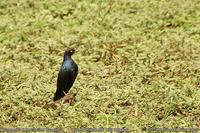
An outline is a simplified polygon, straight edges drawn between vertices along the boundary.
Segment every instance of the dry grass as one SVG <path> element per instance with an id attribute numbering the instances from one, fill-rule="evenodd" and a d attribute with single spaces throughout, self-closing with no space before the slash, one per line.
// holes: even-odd
<path id="1" fill-rule="evenodd" d="M 200 2 L 197 0 L 161 0 L 151 1 L 147 0 L 139 1 L 112 0 L 106 1 L 96 1 L 90 0 L 86 1 L 70 0 L 66 1 L 62 0 L 58 1 L 54 0 L 20 0 L 16 1 L 12 0 L 1 0 L 0 5 L 0 92 L 0 125 L 3 127 L 59 127 L 66 128 L 89 127 L 126 127 L 131 130 L 139 132 L 143 129 L 151 127 L 200 127 L 200 46 Z M 79 66 L 79 72 L 78 77 L 71 91 L 77 93 L 75 105 L 62 104 L 58 109 L 54 109 L 51 105 L 53 96 L 56 88 L 56 80 L 59 68 L 63 57 L 63 52 L 69 47 L 75 47 L 79 52 L 72 56 Z"/>

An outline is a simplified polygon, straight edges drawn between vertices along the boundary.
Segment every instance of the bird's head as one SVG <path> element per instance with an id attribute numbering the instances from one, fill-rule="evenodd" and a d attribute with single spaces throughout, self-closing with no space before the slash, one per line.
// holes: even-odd
<path id="1" fill-rule="evenodd" d="M 75 53 L 75 49 L 71 48 L 70 48 L 66 50 L 64 54 L 66 55 L 64 56 L 71 56 Z"/>

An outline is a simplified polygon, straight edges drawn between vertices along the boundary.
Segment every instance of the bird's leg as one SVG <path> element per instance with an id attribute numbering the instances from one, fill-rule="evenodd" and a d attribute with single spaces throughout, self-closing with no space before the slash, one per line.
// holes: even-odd
<path id="1" fill-rule="evenodd" d="M 66 95 L 65 94 L 63 91 L 56 91 L 54 98 L 54 102 L 55 101 L 59 100 Z"/>

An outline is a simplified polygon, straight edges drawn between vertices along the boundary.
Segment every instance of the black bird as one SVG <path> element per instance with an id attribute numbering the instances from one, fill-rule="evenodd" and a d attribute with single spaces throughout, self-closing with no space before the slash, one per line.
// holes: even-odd
<path id="1" fill-rule="evenodd" d="M 76 63 L 75 63 L 71 57 L 74 54 L 75 50 L 76 49 L 71 48 L 67 50 L 66 50 L 64 54 L 64 57 L 63 62 L 60 69 L 57 80 L 57 89 L 54 97 L 53 100 L 56 101 L 60 99 L 66 95 L 72 86 L 77 76 L 78 72 L 78 67 Z"/>

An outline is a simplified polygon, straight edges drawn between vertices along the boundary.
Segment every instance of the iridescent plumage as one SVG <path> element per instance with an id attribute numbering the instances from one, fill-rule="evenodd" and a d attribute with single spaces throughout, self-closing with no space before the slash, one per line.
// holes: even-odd
<path id="1" fill-rule="evenodd" d="M 73 49 L 67 49 L 69 50 L 65 51 L 64 55 L 64 59 L 59 72 L 57 80 L 57 89 L 53 100 L 56 101 L 60 99 L 66 95 L 72 86 L 77 76 L 78 72 L 78 67 L 76 63 L 75 63 L 71 57 L 74 54 L 75 50 Z"/>

